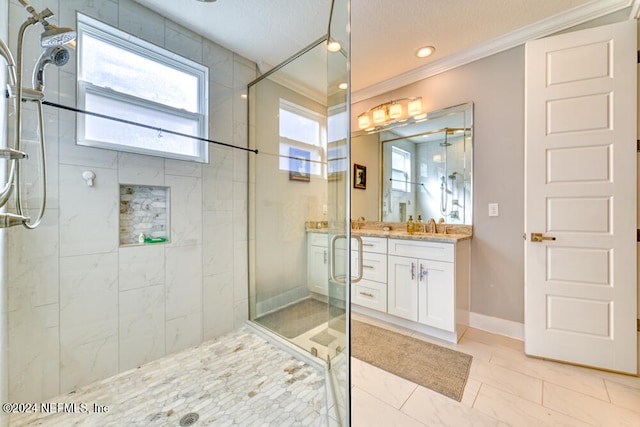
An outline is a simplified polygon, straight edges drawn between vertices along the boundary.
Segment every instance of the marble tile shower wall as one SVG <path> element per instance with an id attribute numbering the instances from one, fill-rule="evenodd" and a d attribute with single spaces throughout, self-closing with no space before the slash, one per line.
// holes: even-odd
<path id="1" fill-rule="evenodd" d="M 40 401 L 199 343 L 234 329 L 246 320 L 248 303 L 247 280 L 247 153 L 223 147 L 210 146 L 210 164 L 199 164 L 76 146 L 75 114 L 45 107 L 49 183 L 48 206 L 43 224 L 34 231 L 16 228 L 9 232 L 8 278 L 9 282 L 9 401 Z M 75 28 L 76 10 L 209 66 L 210 70 L 210 138 L 243 146 L 247 145 L 246 101 L 240 96 L 256 75 L 254 64 L 129 0 L 30 0 L 37 10 L 47 7 L 56 13 L 54 22 Z M 119 247 L 119 183 L 170 187 L 171 242 L 167 244 Z M 75 59 L 61 70 L 47 69 L 46 99 L 75 107 Z M 9 1 L 9 41 L 15 52 L 16 35 L 27 14 L 16 0 Z M 34 33 L 26 37 L 34 42 L 25 47 L 25 65 L 34 63 L 40 51 Z M 95 171 L 95 186 L 89 188 L 80 176 L 84 170 Z"/>

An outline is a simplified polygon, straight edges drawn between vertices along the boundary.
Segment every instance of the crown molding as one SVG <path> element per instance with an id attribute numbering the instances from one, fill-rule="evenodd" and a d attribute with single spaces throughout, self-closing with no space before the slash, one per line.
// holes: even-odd
<path id="1" fill-rule="evenodd" d="M 528 41 L 549 35 L 620 10 L 633 5 L 632 13 L 637 16 L 640 11 L 640 0 L 599 0 L 590 2 L 516 30 L 505 35 L 479 44 L 473 47 L 407 72 L 395 77 L 352 93 L 352 103 L 356 103 L 375 96 L 400 88 L 418 81 L 478 60 L 523 44 Z"/>

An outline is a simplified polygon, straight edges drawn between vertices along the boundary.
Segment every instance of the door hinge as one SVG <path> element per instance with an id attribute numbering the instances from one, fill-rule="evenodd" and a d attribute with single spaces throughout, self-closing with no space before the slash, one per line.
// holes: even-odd
<path id="1" fill-rule="evenodd" d="M 638 50 L 637 55 L 637 63 L 639 63 L 640 65 L 640 50 Z"/>
<path id="2" fill-rule="evenodd" d="M 640 229 L 637 229 L 637 242 L 640 242 Z"/>

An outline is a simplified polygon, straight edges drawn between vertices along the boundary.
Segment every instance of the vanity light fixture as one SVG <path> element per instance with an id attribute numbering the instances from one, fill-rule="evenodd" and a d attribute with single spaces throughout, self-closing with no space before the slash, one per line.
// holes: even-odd
<path id="1" fill-rule="evenodd" d="M 427 57 L 431 55 L 435 52 L 435 48 L 432 46 L 423 46 L 416 51 L 415 55 L 419 58 L 423 58 Z"/>
<path id="2" fill-rule="evenodd" d="M 403 98 L 390 101 L 374 107 L 358 115 L 358 125 L 359 129 L 371 130 L 375 128 L 386 126 L 393 123 L 405 121 L 410 118 L 417 120 L 427 117 L 422 110 L 422 97 L 416 97 L 414 98 Z"/>

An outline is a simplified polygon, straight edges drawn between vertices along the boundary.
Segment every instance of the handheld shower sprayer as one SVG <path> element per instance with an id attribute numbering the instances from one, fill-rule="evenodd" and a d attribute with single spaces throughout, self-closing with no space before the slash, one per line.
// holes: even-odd
<path id="1" fill-rule="evenodd" d="M 40 56 L 35 66 L 32 81 L 33 89 L 42 92 L 44 89 L 44 73 L 45 67 L 49 64 L 53 64 L 59 67 L 64 65 L 69 61 L 70 55 L 69 50 L 63 46 L 51 46 L 44 50 Z"/>
<path id="2" fill-rule="evenodd" d="M 42 220 L 46 205 L 46 166 L 43 111 L 42 105 L 44 82 L 44 69 L 50 62 L 60 67 L 69 61 L 69 51 L 61 45 L 72 42 L 76 37 L 76 32 L 69 28 L 59 28 L 46 20 L 54 14 L 47 8 L 38 13 L 26 0 L 18 0 L 31 15 L 19 28 L 16 61 L 14 62 L 10 51 L 4 42 L 0 39 L 0 55 L 6 59 L 8 66 L 10 98 L 15 98 L 15 119 L 13 144 L 0 149 L 0 158 L 10 160 L 10 166 L 8 182 L 0 191 L 0 207 L 4 206 L 8 201 L 15 188 L 16 214 L 0 213 L 0 228 L 10 227 L 16 225 L 21 224 L 30 230 L 36 228 Z M 21 186 L 21 159 L 27 158 L 26 153 L 21 151 L 22 140 L 21 136 L 22 124 L 22 104 L 24 100 L 36 102 L 38 119 L 38 133 L 40 137 L 39 149 L 41 160 L 40 174 L 42 181 L 42 195 L 39 212 L 35 220 L 24 214 Z M 33 83 L 33 89 L 23 87 L 22 82 L 23 62 L 23 42 L 26 29 L 37 23 L 43 24 L 44 30 L 40 37 L 40 45 L 46 49 L 40 56 L 34 70 Z"/>

